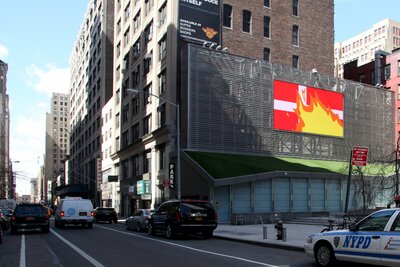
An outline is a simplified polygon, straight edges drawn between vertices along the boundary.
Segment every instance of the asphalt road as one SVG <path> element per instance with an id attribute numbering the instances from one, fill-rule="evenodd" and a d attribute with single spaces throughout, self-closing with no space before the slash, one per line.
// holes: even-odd
<path id="1" fill-rule="evenodd" d="M 69 227 L 62 229 L 52 227 L 50 233 L 46 234 L 38 232 L 26 232 L 11 236 L 10 231 L 5 232 L 3 242 L 0 246 L 0 266 L 14 267 L 49 266 L 77 267 L 90 266 L 170 266 L 178 267 L 183 266 L 199 267 L 208 266 L 216 267 L 221 266 L 239 266 L 243 267 L 250 266 L 291 266 L 295 267 L 308 266 L 316 266 L 313 259 L 307 256 L 302 252 L 280 249 L 262 247 L 254 245 L 213 238 L 207 240 L 197 236 L 182 237 L 172 240 L 167 239 L 164 235 L 150 236 L 146 233 L 139 233 L 129 230 L 122 224 L 95 224 L 92 229 L 83 229 L 79 227 Z"/>

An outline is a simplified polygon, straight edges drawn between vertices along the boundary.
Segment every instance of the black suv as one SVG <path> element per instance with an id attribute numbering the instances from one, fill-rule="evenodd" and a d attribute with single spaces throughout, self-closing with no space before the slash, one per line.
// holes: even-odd
<path id="1" fill-rule="evenodd" d="M 47 208 L 40 204 L 31 204 L 25 203 L 17 205 L 11 218 L 11 233 L 15 234 L 20 229 L 35 229 L 40 228 L 44 233 L 48 233 L 50 229 L 50 223 L 49 216 Z"/>
<path id="2" fill-rule="evenodd" d="M 217 226 L 217 214 L 209 201 L 195 200 L 171 200 L 161 204 L 159 207 L 151 216 L 148 223 L 148 231 L 151 235 L 159 231 L 166 233 L 167 238 L 174 238 L 178 233 L 187 234 L 201 233 L 204 238 L 211 238 Z"/>
<path id="3" fill-rule="evenodd" d="M 117 214 L 114 208 L 101 207 L 97 207 L 94 211 L 94 218 L 95 222 L 103 221 L 107 221 L 110 223 L 114 222 L 116 224 L 118 221 Z"/>

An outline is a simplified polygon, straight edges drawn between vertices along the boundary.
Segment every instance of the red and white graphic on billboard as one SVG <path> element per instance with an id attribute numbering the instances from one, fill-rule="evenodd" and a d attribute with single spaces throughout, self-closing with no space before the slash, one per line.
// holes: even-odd
<path id="1" fill-rule="evenodd" d="M 316 88 L 278 80 L 274 80 L 274 129 L 318 134 L 339 137 L 343 137 L 344 127 L 343 114 L 344 98 L 342 93 L 335 92 Z"/>

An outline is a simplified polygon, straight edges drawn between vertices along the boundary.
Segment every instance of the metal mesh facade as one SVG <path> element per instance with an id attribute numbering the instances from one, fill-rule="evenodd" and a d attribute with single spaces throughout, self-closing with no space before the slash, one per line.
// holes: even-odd
<path id="1" fill-rule="evenodd" d="M 380 159 L 394 151 L 394 93 L 389 90 L 381 89 L 354 82 L 296 69 L 259 60 L 241 57 L 189 44 L 182 52 L 182 118 L 183 122 L 182 133 L 184 148 L 191 150 L 275 156 L 283 156 L 316 159 L 348 160 L 352 146 L 365 146 L 369 148 L 369 161 Z M 344 93 L 344 137 L 340 138 L 313 134 L 280 131 L 273 129 L 273 114 L 274 110 L 273 83 L 275 79 L 338 92 Z"/>

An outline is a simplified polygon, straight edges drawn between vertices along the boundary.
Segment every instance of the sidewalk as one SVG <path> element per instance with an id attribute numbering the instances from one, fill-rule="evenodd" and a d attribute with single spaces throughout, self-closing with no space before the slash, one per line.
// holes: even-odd
<path id="1" fill-rule="evenodd" d="M 314 233 L 319 233 L 326 226 L 320 225 L 292 224 L 285 224 L 284 222 L 283 227 L 286 227 L 286 241 L 277 240 L 276 235 L 276 231 L 273 224 L 238 225 L 220 224 L 214 232 L 213 238 L 219 238 L 260 245 L 295 250 L 304 251 L 304 244 L 308 235 Z M 267 235 L 265 240 L 264 238 L 264 227 L 267 227 L 266 231 Z"/>

